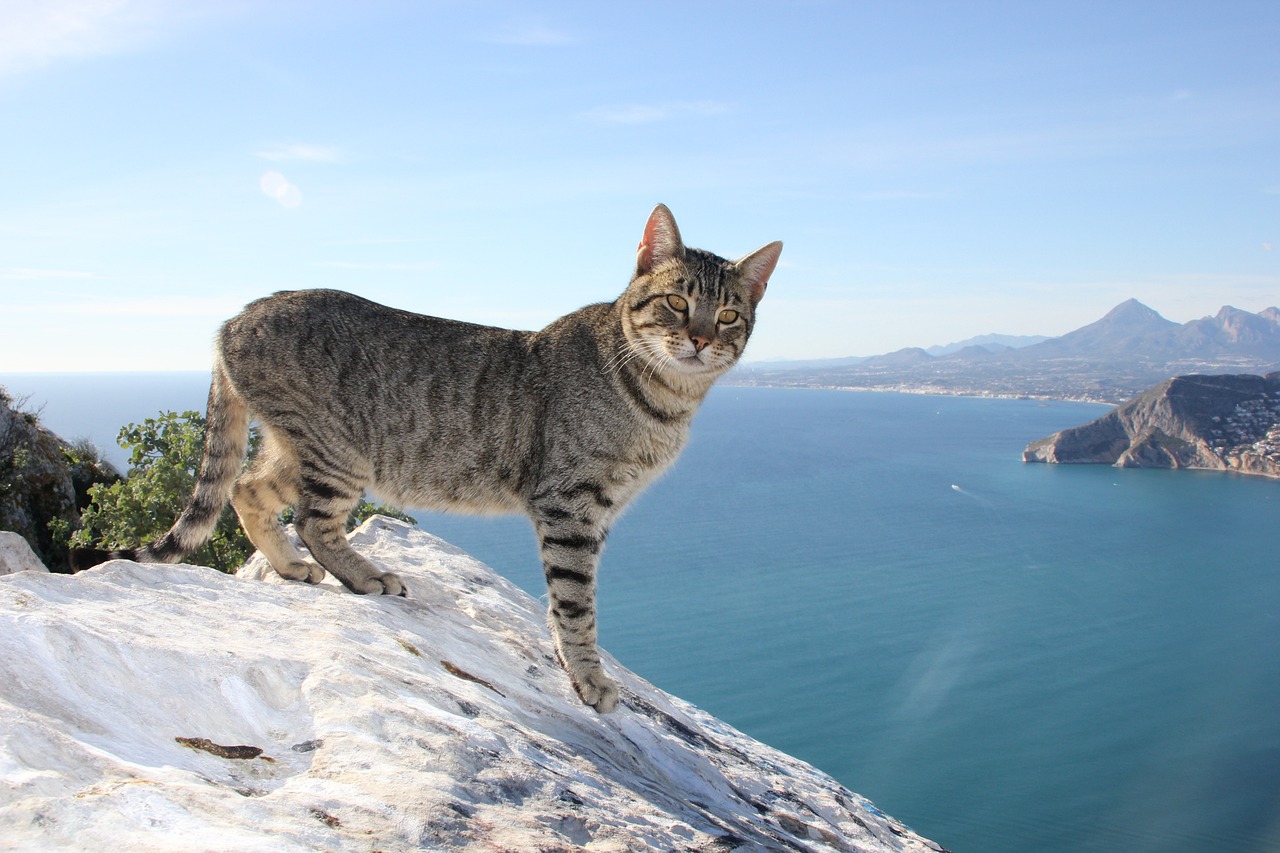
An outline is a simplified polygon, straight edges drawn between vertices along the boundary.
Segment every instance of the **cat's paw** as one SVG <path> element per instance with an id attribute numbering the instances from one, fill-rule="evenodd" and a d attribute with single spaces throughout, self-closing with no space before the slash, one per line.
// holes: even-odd
<path id="1" fill-rule="evenodd" d="M 407 588 L 399 576 L 393 573 L 386 573 L 379 575 L 375 575 L 366 579 L 357 587 L 353 587 L 353 591 L 362 594 L 377 594 L 407 597 Z"/>
<path id="2" fill-rule="evenodd" d="M 276 567 L 277 574 L 286 579 L 297 581 L 304 581 L 311 584 L 317 584 L 325 577 L 325 570 L 315 562 L 300 560 L 291 561 L 283 570 Z"/>
<path id="3" fill-rule="evenodd" d="M 613 681 L 600 670 L 595 670 L 581 677 L 573 677 L 572 682 L 575 690 L 583 703 L 594 708 L 598 713 L 607 714 L 616 711 L 619 699 L 619 693 Z"/>

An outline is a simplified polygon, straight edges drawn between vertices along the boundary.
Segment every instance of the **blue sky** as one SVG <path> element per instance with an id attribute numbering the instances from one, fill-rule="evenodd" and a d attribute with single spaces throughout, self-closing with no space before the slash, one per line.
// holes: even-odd
<path id="1" fill-rule="evenodd" d="M 159 0 L 0 0 L 0 371 L 205 369 L 215 327 L 247 301 L 278 289 L 337 287 L 418 312 L 531 329 L 586 303 L 613 299 L 626 284 L 645 217 L 658 201 L 671 206 L 688 243 L 735 258 L 778 238 L 786 244 L 747 357 L 751 360 L 862 355 L 949 342 L 985 333 L 1064 334 L 1133 296 L 1181 323 L 1228 304 L 1255 312 L 1280 301 L 1280 138 L 1280 2 L 654 2 L 642 4 L 509 2 L 187 2 Z"/>

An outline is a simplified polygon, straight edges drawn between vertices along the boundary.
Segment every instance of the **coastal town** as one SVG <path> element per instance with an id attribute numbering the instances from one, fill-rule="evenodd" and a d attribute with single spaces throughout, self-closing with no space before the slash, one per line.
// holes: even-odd
<path id="1" fill-rule="evenodd" d="M 1243 401 L 1237 405 L 1234 413 L 1226 417 L 1216 416 L 1212 419 L 1216 426 L 1210 430 L 1209 436 L 1211 449 L 1228 469 L 1254 471 L 1270 469 L 1280 472 L 1280 392 L 1271 392 L 1260 398 Z"/>

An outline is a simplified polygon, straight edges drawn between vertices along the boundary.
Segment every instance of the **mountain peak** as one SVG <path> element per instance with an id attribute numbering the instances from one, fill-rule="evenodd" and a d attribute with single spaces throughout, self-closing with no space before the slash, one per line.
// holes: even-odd
<path id="1" fill-rule="evenodd" d="M 1183 337 L 1188 343 L 1195 343 L 1203 347 L 1228 347 L 1244 352 L 1261 355 L 1272 353 L 1280 343 L 1280 331 L 1274 318 L 1265 312 L 1257 314 L 1227 305 L 1222 307 L 1216 315 L 1189 322 L 1184 328 Z"/>
<path id="2" fill-rule="evenodd" d="M 902 366 L 934 361 L 936 358 L 920 347 L 908 347 L 889 353 L 874 357 L 868 361 L 880 366 Z"/>
<path id="3" fill-rule="evenodd" d="M 1161 324 L 1176 325 L 1162 316 L 1158 312 L 1134 298 L 1130 298 L 1115 307 L 1105 315 L 1100 322 L 1116 322 L 1152 324 L 1152 321 L 1157 321 Z"/>

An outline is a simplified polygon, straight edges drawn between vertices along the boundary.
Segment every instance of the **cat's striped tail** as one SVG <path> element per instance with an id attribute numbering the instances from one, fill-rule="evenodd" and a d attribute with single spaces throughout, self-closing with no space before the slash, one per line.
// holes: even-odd
<path id="1" fill-rule="evenodd" d="M 204 454 L 192 496 L 178 519 L 170 530 L 151 543 L 138 548 L 110 551 L 88 548 L 72 550 L 69 557 L 72 571 L 80 571 L 115 558 L 147 563 L 174 563 L 191 554 L 210 538 L 229 499 L 234 481 L 240 473 L 248 450 L 250 413 L 244 400 L 237 394 L 219 361 L 214 366 L 208 401 Z"/>

